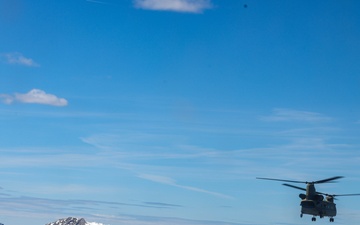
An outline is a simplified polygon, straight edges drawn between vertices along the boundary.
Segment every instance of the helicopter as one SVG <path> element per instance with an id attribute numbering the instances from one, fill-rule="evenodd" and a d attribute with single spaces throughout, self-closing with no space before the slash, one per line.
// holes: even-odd
<path id="1" fill-rule="evenodd" d="M 334 183 L 333 181 L 345 177 L 341 176 L 333 177 L 321 180 L 309 182 L 307 181 L 301 181 L 278 179 L 257 177 L 256 179 L 287 182 L 294 183 L 305 183 L 307 188 L 304 188 L 285 183 L 282 185 L 289 187 L 301 190 L 306 191 L 306 194 L 302 193 L 298 195 L 301 199 L 300 206 L 301 204 L 301 212 L 300 217 L 303 217 L 304 214 L 312 215 L 312 221 L 316 221 L 316 216 L 319 216 L 321 218 L 326 217 L 330 217 L 329 222 L 334 222 L 334 218 L 337 212 L 336 208 L 336 204 L 334 203 L 335 197 L 340 196 L 355 196 L 360 194 L 339 194 L 341 195 L 333 194 L 328 194 L 316 191 L 315 184 L 328 183 Z"/>

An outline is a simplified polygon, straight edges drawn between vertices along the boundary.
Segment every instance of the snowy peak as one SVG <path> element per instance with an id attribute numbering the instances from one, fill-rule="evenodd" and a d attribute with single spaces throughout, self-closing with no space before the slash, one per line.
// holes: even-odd
<path id="1" fill-rule="evenodd" d="M 85 222 L 87 221 L 83 218 L 79 218 L 69 217 L 68 218 L 60 219 L 54 222 L 46 224 L 47 225 L 104 225 L 100 223 L 90 222 L 92 223 Z"/>
<path id="2" fill-rule="evenodd" d="M 69 218 L 60 219 L 54 222 L 46 224 L 47 225 L 86 225 L 87 222 L 82 218 L 80 219 L 72 217 L 67 217 Z"/>

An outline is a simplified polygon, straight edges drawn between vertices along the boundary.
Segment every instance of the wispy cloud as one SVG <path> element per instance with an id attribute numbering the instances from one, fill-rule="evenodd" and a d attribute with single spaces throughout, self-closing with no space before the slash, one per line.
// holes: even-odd
<path id="1" fill-rule="evenodd" d="M 19 93 L 16 93 L 12 95 L 6 94 L 0 94 L 0 100 L 2 100 L 2 102 L 7 104 L 11 104 L 15 102 L 34 104 L 42 104 L 54 106 L 65 106 L 69 103 L 66 99 L 62 98 L 60 98 L 52 94 L 49 94 L 42 90 L 38 89 L 32 89 L 27 93 L 23 94 Z"/>
<path id="2" fill-rule="evenodd" d="M 233 197 L 219 193 L 210 191 L 203 189 L 195 187 L 182 185 L 178 184 L 174 179 L 167 177 L 157 175 L 147 174 L 139 174 L 138 177 L 144 179 L 159 183 L 160 183 L 176 187 L 192 191 L 204 193 L 223 198 L 232 199 L 233 199 Z"/>
<path id="3" fill-rule="evenodd" d="M 104 1 L 90 0 L 85 0 L 90 3 L 102 4 L 106 5 L 110 5 L 110 3 Z"/>
<path id="4" fill-rule="evenodd" d="M 9 64 L 19 65 L 31 67 L 36 67 L 41 66 L 32 59 L 24 56 L 23 57 L 22 53 L 17 52 L 13 52 L 11 53 L 6 53 L 0 54 L 2 60 Z"/>
<path id="5" fill-rule="evenodd" d="M 206 9 L 208 9 L 212 7 L 210 0 L 134 0 L 134 4 L 136 8 L 139 8 L 149 10 L 174 11 L 177 12 L 200 13 L 202 12 Z"/>
<path id="6" fill-rule="evenodd" d="M 172 204 L 160 202 L 143 202 L 143 203 L 148 205 L 162 208 L 175 207 L 183 207 L 183 206 L 175 204 Z"/>
<path id="7" fill-rule="evenodd" d="M 262 120 L 272 122 L 328 122 L 332 120 L 332 118 L 326 116 L 319 113 L 306 111 L 302 111 L 290 109 L 286 109 L 279 108 L 275 109 L 274 108 L 272 115 L 266 116 L 261 117 Z"/>
<path id="8" fill-rule="evenodd" d="M 26 196 L 17 197 L 13 196 L 11 197 L 0 197 L 0 214 L 8 216 L 16 216 L 17 213 L 26 213 L 27 215 L 23 217 L 41 217 L 43 218 L 49 216 L 57 218 L 53 216 L 58 216 L 59 213 L 63 215 L 70 215 L 77 214 L 82 216 L 91 217 L 96 217 L 97 213 L 101 207 L 106 207 L 109 211 L 114 210 L 117 211 L 124 207 L 127 207 L 134 208 L 132 207 L 160 209 L 166 208 L 175 207 L 174 205 L 163 203 L 154 204 L 144 203 L 135 204 L 131 203 L 115 202 L 104 201 L 84 200 L 75 199 L 65 200 L 60 200 L 48 198 L 41 198 Z M 126 218 L 124 215 L 122 219 Z M 116 219 L 119 220 L 120 216 Z M 51 222 L 50 220 L 47 222 Z M 12 209 L 14 210 L 7 210 Z"/>
<path id="9" fill-rule="evenodd" d="M 75 215 L 86 218 L 86 220 L 99 222 L 107 224 L 118 224 L 141 225 L 163 225 L 167 224 L 180 225 L 207 225 L 211 224 L 232 225 L 242 225 L 239 223 L 233 223 L 221 221 L 192 220 L 173 217 L 159 216 L 148 216 L 124 213 L 124 207 L 137 208 L 137 207 L 146 208 L 163 209 L 163 206 L 175 208 L 179 207 L 178 205 L 174 205 L 158 202 L 146 202 L 142 204 L 130 204 L 119 202 L 96 201 L 88 200 L 60 200 L 48 198 L 40 198 L 25 196 L 17 197 L 0 197 L 0 214 L 8 218 L 17 217 L 20 213 L 26 222 L 30 221 L 35 218 L 38 219 L 47 220 L 47 222 L 51 222 L 64 216 Z M 100 208 L 106 207 L 108 215 L 100 214 Z"/>

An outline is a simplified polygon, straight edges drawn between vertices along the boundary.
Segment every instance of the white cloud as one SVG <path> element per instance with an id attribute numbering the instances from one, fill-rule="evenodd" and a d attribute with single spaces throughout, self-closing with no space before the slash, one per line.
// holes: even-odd
<path id="1" fill-rule="evenodd" d="M 32 89 L 27 93 L 23 94 L 19 93 L 15 93 L 14 95 L 2 94 L 0 94 L 0 98 L 4 103 L 9 104 L 13 103 L 14 102 L 26 103 L 35 104 L 42 104 L 56 106 L 65 106 L 69 103 L 66 99 L 62 98 L 60 98 L 52 94 L 49 94 L 42 90 L 38 89 Z"/>
<path id="2" fill-rule="evenodd" d="M 272 115 L 268 116 L 261 117 L 261 119 L 265 121 L 276 122 L 282 122 L 280 121 L 289 122 L 327 122 L 332 120 L 331 118 L 323 115 L 319 113 L 306 111 L 301 111 L 290 109 L 274 109 Z"/>
<path id="3" fill-rule="evenodd" d="M 182 12 L 199 13 L 206 9 L 213 7 L 210 1 L 211 0 L 134 0 L 135 7 L 143 9 L 152 10 L 173 11 L 178 12 Z"/>
<path id="4" fill-rule="evenodd" d="M 87 222 L 86 225 L 104 225 L 101 223 L 91 222 Z"/>
<path id="5" fill-rule="evenodd" d="M 15 52 L 11 53 L 7 53 L 1 54 L 2 58 L 4 59 L 6 63 L 10 64 L 21 65 L 31 67 L 38 67 L 39 65 L 33 59 L 29 58 L 28 58 L 24 56 L 21 53 Z"/>

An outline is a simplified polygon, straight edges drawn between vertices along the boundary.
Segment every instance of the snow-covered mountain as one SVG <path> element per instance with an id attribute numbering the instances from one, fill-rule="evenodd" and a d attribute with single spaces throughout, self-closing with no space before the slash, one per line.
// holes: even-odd
<path id="1" fill-rule="evenodd" d="M 88 222 L 83 218 L 79 218 L 70 217 L 66 218 L 60 219 L 54 222 L 46 224 L 47 225 L 102 225 L 104 224 L 93 222 Z"/>

